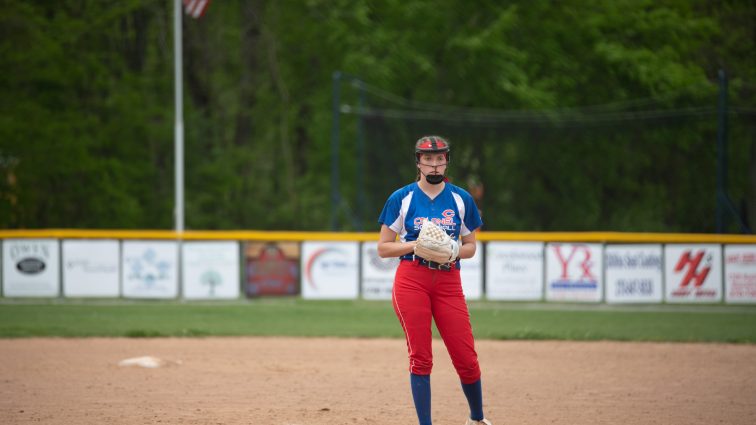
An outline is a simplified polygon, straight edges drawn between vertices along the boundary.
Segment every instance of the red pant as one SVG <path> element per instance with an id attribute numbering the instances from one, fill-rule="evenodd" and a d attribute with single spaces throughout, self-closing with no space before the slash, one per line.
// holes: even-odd
<path id="1" fill-rule="evenodd" d="M 431 319 L 435 320 L 436 325 L 450 355 L 453 364 L 462 383 L 469 384 L 479 380 L 481 374 L 475 349 L 469 315 L 462 289 L 459 269 L 448 271 L 430 269 L 415 262 L 401 261 L 396 273 L 392 297 L 394 309 L 405 333 L 408 348 L 411 373 L 419 375 L 430 375 L 432 368 L 432 342 Z"/>

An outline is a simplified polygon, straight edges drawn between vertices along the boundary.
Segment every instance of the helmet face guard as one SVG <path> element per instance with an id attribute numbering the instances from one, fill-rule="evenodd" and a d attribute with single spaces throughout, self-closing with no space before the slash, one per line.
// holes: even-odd
<path id="1" fill-rule="evenodd" d="M 421 156 L 425 154 L 443 153 L 447 162 L 443 165 L 448 165 L 450 157 L 449 153 L 450 149 L 449 143 L 443 138 L 438 136 L 423 136 L 415 143 L 415 161 L 419 166 Z M 446 180 L 445 174 L 423 174 L 418 165 L 418 181 L 421 175 L 423 175 L 428 183 L 435 185 L 439 184 Z"/>
<path id="2" fill-rule="evenodd" d="M 444 153 L 448 164 L 450 148 L 448 141 L 439 136 L 423 136 L 415 143 L 415 162 L 419 163 L 420 158 L 423 154 Z"/>

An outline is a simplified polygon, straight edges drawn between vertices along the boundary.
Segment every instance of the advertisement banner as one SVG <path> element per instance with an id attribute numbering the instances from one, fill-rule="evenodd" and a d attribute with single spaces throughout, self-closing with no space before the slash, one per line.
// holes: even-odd
<path id="1" fill-rule="evenodd" d="M 246 242 L 245 247 L 245 290 L 247 297 L 295 295 L 299 294 L 300 272 L 299 268 L 300 258 L 300 246 L 298 242 L 274 242 Z"/>
<path id="2" fill-rule="evenodd" d="M 602 244 L 561 243 L 549 243 L 546 247 L 546 300 L 553 301 L 568 301 L 599 302 L 602 298 L 602 273 L 603 269 L 602 258 Z"/>
<path id="3" fill-rule="evenodd" d="M 756 303 L 756 245 L 726 245 L 724 249 L 725 265 L 725 301 L 728 303 Z"/>
<path id="4" fill-rule="evenodd" d="M 544 271 L 544 244 L 540 242 L 487 242 L 486 247 L 486 298 L 492 300 L 538 301 L 543 298 Z"/>
<path id="5" fill-rule="evenodd" d="M 399 258 L 382 258 L 378 256 L 377 247 L 377 242 L 363 242 L 361 248 L 362 253 L 361 266 L 362 297 L 365 299 L 376 300 L 390 300 L 392 297 L 392 290 L 394 278 L 399 262 Z"/>
<path id="6" fill-rule="evenodd" d="M 129 298 L 155 298 L 159 299 L 176 298 L 178 294 L 178 243 L 173 241 L 133 241 L 127 240 L 122 243 L 122 274 L 123 296 Z"/>
<path id="7" fill-rule="evenodd" d="M 183 299 L 235 299 L 239 297 L 240 291 L 240 279 L 239 244 L 235 241 L 210 241 L 206 242 L 192 241 L 184 241 L 182 245 L 182 267 Z"/>
<path id="8" fill-rule="evenodd" d="M 3 243 L 3 265 L 2 269 L 3 281 L 3 294 L 7 297 L 57 297 L 60 293 L 59 269 L 60 265 L 59 250 L 59 241 L 54 239 L 6 239 Z"/>
<path id="9" fill-rule="evenodd" d="M 359 290 L 359 272 L 358 268 L 359 242 L 307 242 L 302 243 L 302 296 L 306 299 L 357 299 Z"/>
<path id="10" fill-rule="evenodd" d="M 62 244 L 63 284 L 63 293 L 65 297 L 120 297 L 120 253 L 119 240 L 64 240 Z"/>
<path id="11" fill-rule="evenodd" d="M 461 268 L 460 273 L 463 291 L 466 299 L 476 300 L 481 299 L 483 291 L 483 267 L 484 249 L 483 245 L 480 241 L 476 241 L 476 250 L 475 254 L 472 258 L 461 260 Z"/>
<path id="12" fill-rule="evenodd" d="M 663 286 L 662 249 L 661 245 L 606 245 L 604 255 L 604 261 L 606 285 L 606 302 L 611 303 L 661 303 L 663 296 L 662 288 Z"/>
<path id="13" fill-rule="evenodd" d="M 721 246 L 712 244 L 698 244 L 692 245 L 673 244 L 665 246 L 665 301 L 672 303 L 719 302 L 722 298 L 722 261 Z"/>

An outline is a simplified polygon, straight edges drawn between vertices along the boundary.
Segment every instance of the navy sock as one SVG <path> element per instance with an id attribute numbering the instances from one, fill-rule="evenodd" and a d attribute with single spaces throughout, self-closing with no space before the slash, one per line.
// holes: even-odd
<path id="1" fill-rule="evenodd" d="M 421 375 L 411 374 L 411 386 L 412 394 L 419 422 L 419 425 L 431 425 L 431 396 L 430 375 Z"/>
<path id="2" fill-rule="evenodd" d="M 484 419 L 482 404 L 482 394 L 481 379 L 471 384 L 466 384 L 462 383 L 462 389 L 467 399 L 470 410 L 470 418 L 473 420 L 479 421 Z"/>

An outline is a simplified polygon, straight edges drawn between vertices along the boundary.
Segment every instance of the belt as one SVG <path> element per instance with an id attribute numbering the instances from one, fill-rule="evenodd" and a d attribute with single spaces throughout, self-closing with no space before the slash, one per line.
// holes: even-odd
<path id="1" fill-rule="evenodd" d="M 439 263 L 432 261 L 426 260 L 420 257 L 413 255 L 399 257 L 401 261 L 408 261 L 413 262 L 419 265 L 429 267 L 427 268 L 431 269 L 446 271 L 450 271 L 456 267 L 456 262 L 444 264 Z"/>

